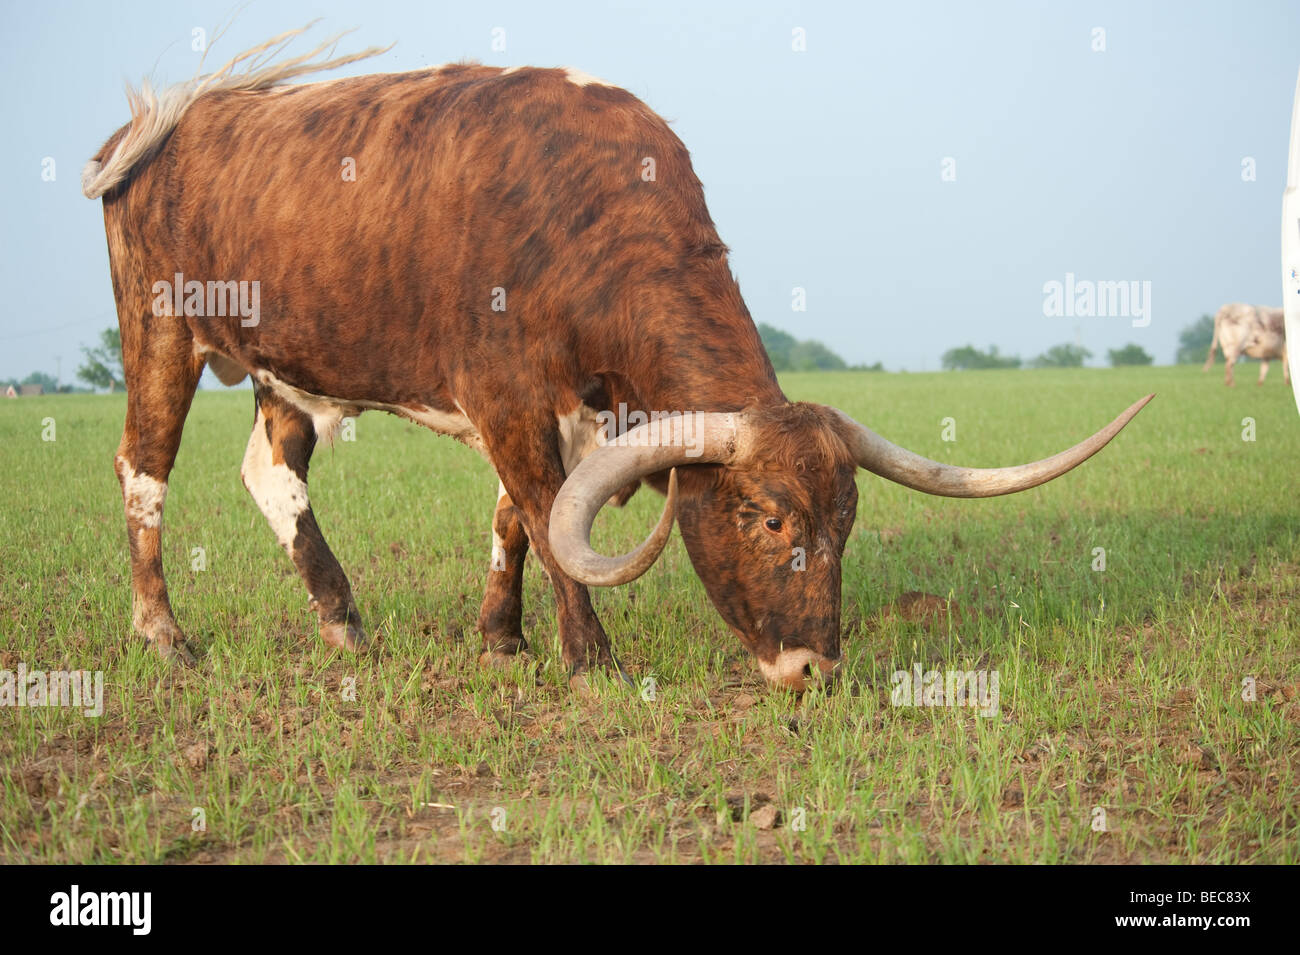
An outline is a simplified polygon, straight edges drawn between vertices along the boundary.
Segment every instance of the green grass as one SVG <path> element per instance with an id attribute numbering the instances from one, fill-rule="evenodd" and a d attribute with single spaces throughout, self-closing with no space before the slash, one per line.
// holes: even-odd
<path id="1" fill-rule="evenodd" d="M 240 483 L 238 470 L 253 413 L 250 393 L 200 393 L 190 416 L 167 502 L 164 545 L 173 608 L 200 655 L 196 669 L 169 669 L 130 635 L 129 575 L 121 500 L 111 464 L 125 408 L 122 396 L 40 398 L 1 402 L 0 667 L 103 670 L 106 711 L 98 720 L 64 709 L 0 708 L 0 862 L 387 861 L 1299 862 L 1297 645 L 1300 419 L 1280 379 L 1225 390 L 1217 373 L 1161 369 L 787 376 L 790 397 L 834 403 L 894 441 L 939 460 L 987 466 L 1035 460 L 1075 443 L 1149 390 L 1159 396 L 1100 456 L 1053 484 L 1007 499 L 955 501 L 924 496 L 862 473 L 858 519 L 845 556 L 843 628 L 850 680 L 845 692 L 796 699 L 768 689 L 704 596 L 677 537 L 644 579 L 594 596 L 624 666 L 657 682 L 656 699 L 602 684 L 593 699 L 571 696 L 558 660 L 552 598 L 535 561 L 528 562 L 525 619 L 535 662 L 505 672 L 479 670 L 474 623 L 488 565 L 495 480 L 487 464 L 459 445 L 378 413 L 359 418 L 356 441 L 318 451 L 310 479 L 317 518 L 347 572 L 377 651 L 354 659 L 322 647 L 302 584 Z M 998 670 L 1001 715 L 986 720 L 965 709 L 892 707 L 889 675 L 912 668 Z M 602 514 L 595 541 L 607 551 L 632 545 L 652 524 L 662 500 L 644 489 L 624 511 Z M 770 829 L 749 816 L 767 805 L 780 811 Z M 941 441 L 943 418 L 955 418 L 957 442 Z M 41 441 L 43 418 L 54 418 L 58 440 Z M 1258 700 L 1242 700 L 1244 678 L 1257 679 Z M 195 547 L 206 549 L 207 570 L 190 569 Z M 1254 418 L 1257 441 L 1242 441 L 1244 417 Z M 1096 547 L 1106 550 L 1106 571 L 1092 570 Z M 1108 832 L 1090 828 L 1100 807 Z"/>

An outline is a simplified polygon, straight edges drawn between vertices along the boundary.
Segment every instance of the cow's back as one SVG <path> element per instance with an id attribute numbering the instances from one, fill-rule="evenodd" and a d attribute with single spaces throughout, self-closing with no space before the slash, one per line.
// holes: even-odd
<path id="1" fill-rule="evenodd" d="M 502 69 L 464 65 L 247 92 L 218 92 L 197 99 L 158 153 L 104 201 L 116 281 L 138 283 L 141 276 L 260 283 L 258 324 L 188 318 L 199 344 L 323 394 L 346 395 L 357 374 L 354 355 L 367 355 L 366 379 L 399 382 L 415 354 L 446 367 L 425 370 L 446 376 L 471 355 L 510 354 L 531 331 L 554 330 L 556 315 L 578 324 L 612 320 L 635 277 L 674 268 L 692 254 L 723 254 L 685 148 L 662 120 L 626 90 L 577 79 L 563 69 Z M 375 350 L 375 334 L 404 342 L 403 349 Z"/>
<path id="2" fill-rule="evenodd" d="M 1274 335 L 1285 337 L 1285 327 L 1284 310 L 1280 307 L 1269 307 L 1259 306 L 1258 313 L 1261 324 L 1266 331 Z"/>

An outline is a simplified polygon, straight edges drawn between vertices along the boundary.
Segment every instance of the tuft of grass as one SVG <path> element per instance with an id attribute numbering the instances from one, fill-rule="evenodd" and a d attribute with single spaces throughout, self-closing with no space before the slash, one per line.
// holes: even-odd
<path id="1" fill-rule="evenodd" d="M 709 603 L 677 538 L 639 582 L 593 596 L 625 667 L 656 682 L 653 699 L 599 680 L 590 699 L 570 696 L 557 655 L 553 599 L 534 560 L 526 572 L 525 628 L 536 655 L 505 671 L 478 669 L 474 623 L 488 565 L 495 480 L 488 465 L 467 449 L 396 419 L 370 413 L 357 421 L 356 441 L 318 450 L 310 477 L 316 516 L 352 583 L 377 651 L 354 659 L 321 646 L 302 584 L 240 483 L 238 470 L 252 415 L 247 391 L 197 395 L 167 498 L 164 550 L 173 608 L 201 657 L 192 671 L 164 666 L 131 637 L 128 563 L 120 496 L 111 465 L 125 408 L 122 396 L 62 396 L 1 402 L 0 668 L 103 670 L 106 712 L 97 718 L 61 708 L 0 708 L 0 862 L 1297 862 L 1297 615 L 1300 516 L 1291 500 L 1300 434 L 1290 393 L 1278 383 L 1230 389 L 1190 367 L 934 374 L 791 374 L 782 380 L 790 397 L 834 404 L 896 442 L 935 459 L 981 467 L 1025 462 L 1074 444 L 1149 390 L 1158 397 L 1102 454 L 1060 480 L 1021 495 L 978 502 L 931 498 L 862 474 L 858 519 L 844 557 L 845 692 L 796 699 L 768 689 Z M 922 669 L 999 672 L 999 715 L 984 719 L 968 708 L 893 706 L 893 674 Z M 625 510 L 601 515 L 595 543 L 608 552 L 632 546 L 657 516 L 660 499 L 644 489 Z M 55 419 L 56 441 L 41 440 L 46 417 Z M 951 416 L 957 441 L 942 440 Z"/>

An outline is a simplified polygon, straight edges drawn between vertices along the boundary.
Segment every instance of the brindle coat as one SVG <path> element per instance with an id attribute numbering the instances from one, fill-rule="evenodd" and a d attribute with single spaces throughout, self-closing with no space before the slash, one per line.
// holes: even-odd
<path id="1" fill-rule="evenodd" d="M 199 97 L 154 154 L 104 196 L 104 213 L 123 347 L 129 410 L 115 461 L 126 501 L 136 629 L 162 653 L 190 656 L 168 602 L 161 558 L 162 501 L 192 396 L 206 361 L 227 380 L 253 374 L 258 415 L 241 474 L 305 581 L 326 642 L 355 649 L 365 637 L 348 580 L 322 537 L 305 495 L 311 451 L 344 414 L 375 408 L 402 414 L 477 447 L 489 458 L 504 487 L 493 518 L 495 555 L 478 623 L 487 655 L 515 654 L 526 646 L 520 623 L 522 567 L 530 543 L 554 586 L 564 660 L 576 671 L 614 661 L 586 589 L 560 571 L 548 547 L 547 518 L 566 473 L 561 422 L 582 409 L 752 411 L 762 435 L 745 465 L 684 467 L 678 516 L 689 555 L 725 621 L 761 660 L 771 662 L 782 647 L 802 646 L 839 660 L 840 557 L 856 511 L 855 465 L 830 409 L 786 401 L 731 272 L 685 147 L 656 114 L 626 91 L 555 70 L 461 66 Z M 248 328 L 235 318 L 155 316 L 153 284 L 179 273 L 194 280 L 260 281 L 261 320 Z M 809 554 L 805 573 L 790 569 L 796 545 Z M 106 143 L 96 161 L 106 163 L 125 128 Z M 346 157 L 355 162 L 355 182 L 340 174 Z"/>

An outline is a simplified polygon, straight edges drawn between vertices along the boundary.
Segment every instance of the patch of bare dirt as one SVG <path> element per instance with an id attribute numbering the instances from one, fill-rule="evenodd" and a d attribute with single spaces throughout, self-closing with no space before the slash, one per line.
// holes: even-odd
<path id="1" fill-rule="evenodd" d="M 882 621 L 898 619 L 914 623 L 946 622 L 950 619 L 957 621 L 964 619 L 964 612 L 955 600 L 917 591 L 910 591 L 903 594 L 879 611 L 878 618 Z"/>

